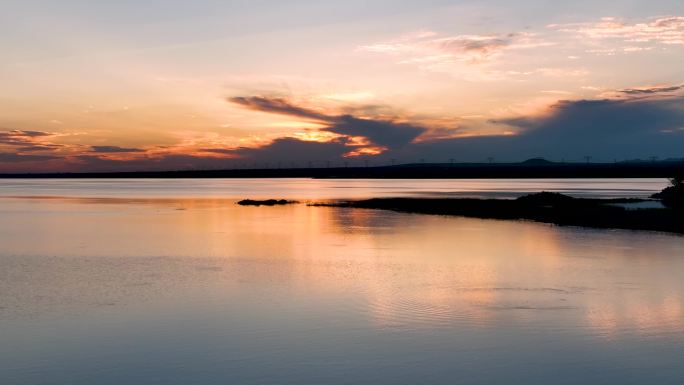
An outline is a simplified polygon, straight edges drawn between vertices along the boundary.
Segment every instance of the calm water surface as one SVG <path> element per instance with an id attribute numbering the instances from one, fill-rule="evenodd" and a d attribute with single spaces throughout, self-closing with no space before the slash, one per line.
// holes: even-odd
<path id="1" fill-rule="evenodd" d="M 523 222 L 470 219 L 298 205 L 268 208 L 244 207 L 233 204 L 237 198 L 284 197 L 305 200 L 378 196 L 489 196 L 514 197 L 529 191 L 550 190 L 585 196 L 647 196 L 665 186 L 666 180 L 437 181 L 296 180 L 0 180 L 0 384 L 143 384 L 677 384 L 684 383 L 684 237 L 659 233 L 584 229 Z"/>

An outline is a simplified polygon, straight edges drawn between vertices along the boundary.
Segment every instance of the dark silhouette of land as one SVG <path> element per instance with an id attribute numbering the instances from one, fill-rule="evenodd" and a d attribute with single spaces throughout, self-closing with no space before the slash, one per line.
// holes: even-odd
<path id="1" fill-rule="evenodd" d="M 680 175 L 671 179 L 671 186 L 667 187 L 660 192 L 652 195 L 652 198 L 661 200 L 663 204 L 668 207 L 675 208 L 684 208 L 684 176 Z"/>
<path id="2" fill-rule="evenodd" d="M 474 178 L 664 178 L 684 173 L 684 160 L 648 161 L 630 161 L 606 163 L 577 163 L 553 162 L 542 159 L 531 159 L 521 163 L 429 163 L 407 164 L 370 167 L 268 168 L 211 170 L 116 172 L 58 173 L 12 173 L 0 174 L 0 178 L 364 178 L 407 179 L 447 178 L 459 179 Z"/>
<path id="3" fill-rule="evenodd" d="M 283 199 L 277 200 L 276 199 L 258 200 L 245 199 L 237 202 L 237 204 L 244 206 L 272 206 L 281 205 L 296 204 L 300 202 L 296 201 L 288 200 Z"/>
<path id="4" fill-rule="evenodd" d="M 553 192 L 542 192 L 523 196 L 515 199 L 430 198 L 377 198 L 361 200 L 312 203 L 308 206 L 389 210 L 399 212 L 509 220 L 528 220 L 566 226 L 657 231 L 684 234 L 684 177 L 670 178 L 671 185 L 648 199 L 622 198 L 614 199 L 599 199 L 577 198 Z M 268 206 L 296 203 L 296 201 L 278 200 L 252 200 L 246 199 L 237 203 L 241 205 Z"/>
<path id="5" fill-rule="evenodd" d="M 315 206 L 324 206 L 389 210 L 400 212 L 469 217 L 492 219 L 529 220 L 566 226 L 578 226 L 602 228 L 658 231 L 684 234 L 684 208 L 628 208 L 629 206 L 651 201 L 642 199 L 579 199 L 556 193 L 542 192 L 535 194 L 524 196 L 514 200 L 494 199 L 426 198 L 378 198 L 363 200 L 313 204 Z"/>

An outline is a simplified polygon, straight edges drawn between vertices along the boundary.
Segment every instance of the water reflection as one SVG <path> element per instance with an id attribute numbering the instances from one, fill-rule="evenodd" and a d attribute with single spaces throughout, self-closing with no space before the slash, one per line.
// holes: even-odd
<path id="1" fill-rule="evenodd" d="M 259 199 L 276 198 L 313 199 L 342 199 L 399 196 L 435 196 L 512 198 L 532 192 L 553 191 L 581 197 L 647 197 L 668 185 L 667 179 L 462 179 L 458 180 L 444 179 L 411 180 L 381 179 L 274 179 L 267 179 L 94 179 L 6 179 L 0 181 L 0 196 L 20 196 L 24 195 L 86 197 L 171 198 L 245 198 Z"/>
<path id="2" fill-rule="evenodd" d="M 681 318 L 682 286 L 677 278 L 683 264 L 675 257 L 683 245 L 680 237 L 659 234 L 562 228 L 534 223 L 435 217 L 366 210 L 296 206 L 269 208 L 242 208 L 230 200 L 204 199 L 150 199 L 54 198 L 13 201 L 14 220 L 2 220 L 5 259 L 30 269 L 36 263 L 49 278 L 18 282 L 2 291 L 9 298 L 14 287 L 31 285 L 35 291 L 46 285 L 45 291 L 57 295 L 71 284 L 84 284 L 79 274 L 118 273 L 94 279 L 95 286 L 110 281 L 113 288 L 147 286 L 155 283 L 192 281 L 196 275 L 212 275 L 239 282 L 256 279 L 266 283 L 277 279 L 291 286 L 322 291 L 330 290 L 363 294 L 372 319 L 380 325 L 432 324 L 456 319 L 481 326 L 501 319 L 502 314 L 539 310 L 572 310 L 577 317 L 586 317 L 590 325 L 604 330 L 615 329 L 608 323 L 658 326 L 657 319 Z M 62 296 L 80 301 L 78 291 L 91 292 L 80 288 Z M 36 232 L 41 233 L 41 242 L 35 242 Z M 127 291 L 121 297 L 134 297 Z"/>
<path id="3" fill-rule="evenodd" d="M 0 370 L 11 383 L 39 383 L 44 376 L 65 380 L 57 383 L 108 383 L 95 371 L 84 377 L 75 376 L 78 361 L 110 374 L 124 372 L 150 379 L 128 356 L 141 358 L 154 353 L 166 369 L 151 369 L 168 383 L 186 383 L 192 378 L 172 369 L 181 364 L 204 368 L 204 383 L 216 383 L 229 374 L 242 383 L 317 382 L 344 383 L 340 370 L 353 373 L 352 382 L 396 383 L 444 372 L 434 383 L 444 383 L 456 373 L 479 373 L 480 379 L 463 383 L 496 383 L 485 356 L 498 357 L 499 375 L 528 383 L 548 383 L 554 376 L 531 376 L 530 369 L 542 363 L 559 368 L 586 368 L 594 364 L 599 350 L 603 366 L 642 371 L 631 374 L 634 381 L 648 378 L 654 366 L 639 359 L 646 346 L 664 371 L 665 381 L 678 377 L 672 359 L 684 353 L 684 259 L 684 238 L 667 234 L 570 228 L 524 222 L 469 219 L 299 205 L 263 208 L 237 206 L 231 198 L 101 198 L 68 197 L 0 199 L 0 238 L 2 242 L 0 278 Z M 589 373 L 599 377 L 584 377 L 586 381 L 621 378 L 618 372 Z M 72 355 L 54 347 L 61 337 L 68 338 Z M 393 373 L 374 378 L 369 369 L 381 366 Z M 311 370 L 288 370 L 303 365 Z"/>

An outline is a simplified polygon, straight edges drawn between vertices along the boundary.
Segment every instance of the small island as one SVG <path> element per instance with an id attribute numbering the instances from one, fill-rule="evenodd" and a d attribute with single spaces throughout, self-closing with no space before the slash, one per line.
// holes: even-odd
<path id="1" fill-rule="evenodd" d="M 287 200 L 283 199 L 277 200 L 276 199 L 258 200 L 245 199 L 237 202 L 238 205 L 247 206 L 271 206 L 284 205 L 295 204 L 300 203 L 297 201 Z"/>

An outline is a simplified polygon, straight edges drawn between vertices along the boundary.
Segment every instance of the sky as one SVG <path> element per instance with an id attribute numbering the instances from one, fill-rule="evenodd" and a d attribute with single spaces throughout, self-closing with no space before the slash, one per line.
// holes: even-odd
<path id="1" fill-rule="evenodd" d="M 0 26 L 0 172 L 172 170 L 343 165 L 437 162 L 521 161 L 533 157 L 570 161 L 590 159 L 594 161 L 684 157 L 684 3 L 680 0 L 558 2 L 531 0 L 507 1 L 375 0 L 319 1 L 299 0 L 118 0 L 4 0 Z"/>

